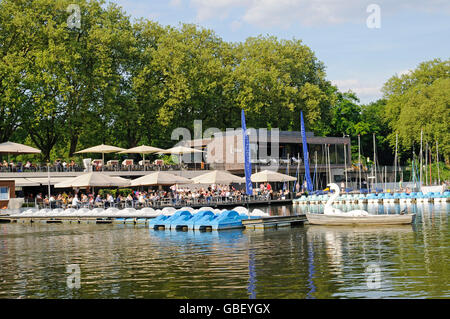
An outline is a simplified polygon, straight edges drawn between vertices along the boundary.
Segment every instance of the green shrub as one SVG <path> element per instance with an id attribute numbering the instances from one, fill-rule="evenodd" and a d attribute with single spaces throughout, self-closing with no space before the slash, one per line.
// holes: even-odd
<path id="1" fill-rule="evenodd" d="M 98 192 L 98 193 L 102 198 L 106 198 L 108 194 L 110 194 L 115 198 L 116 198 L 117 190 L 118 189 L 100 189 Z"/>
<path id="2" fill-rule="evenodd" d="M 118 192 L 121 196 L 125 197 L 129 196 L 128 195 L 133 193 L 133 189 L 125 188 L 121 189 L 119 189 Z"/>

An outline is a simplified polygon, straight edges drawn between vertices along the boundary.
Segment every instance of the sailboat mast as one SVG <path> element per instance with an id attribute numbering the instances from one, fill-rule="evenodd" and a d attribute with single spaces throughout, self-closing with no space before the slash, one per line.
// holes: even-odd
<path id="1" fill-rule="evenodd" d="M 346 145 L 344 142 L 344 154 L 345 170 L 345 187 L 347 190 L 347 158 L 346 149 Z"/>
<path id="2" fill-rule="evenodd" d="M 362 171 L 361 162 L 360 145 L 360 134 L 358 134 L 358 163 L 359 169 L 358 167 L 359 173 L 359 188 L 360 190 L 362 186 L 361 183 L 361 169 Z"/>
<path id="3" fill-rule="evenodd" d="M 430 145 L 429 152 L 429 184 L 431 187 L 432 183 L 432 178 L 431 163 L 432 159 L 431 152 L 431 147 Z"/>
<path id="4" fill-rule="evenodd" d="M 420 147 L 420 159 L 419 164 L 420 162 L 419 177 L 419 188 L 421 188 L 422 178 L 422 165 L 423 167 L 422 145 L 423 133 L 423 129 L 421 129 Z"/>
<path id="5" fill-rule="evenodd" d="M 396 189 L 397 175 L 397 159 L 398 143 L 398 133 L 396 133 L 396 142 L 395 149 L 394 166 L 394 190 Z"/>
<path id="6" fill-rule="evenodd" d="M 440 185 L 440 178 L 439 163 L 438 147 L 438 141 L 436 141 L 436 163 L 437 167 L 438 181 L 438 185 Z"/>
<path id="7" fill-rule="evenodd" d="M 428 185 L 428 144 L 429 143 L 425 142 L 425 185 Z"/>
<path id="8" fill-rule="evenodd" d="M 374 169 L 374 174 L 375 180 L 374 178 L 375 185 L 377 185 L 377 175 L 376 154 L 376 146 L 375 137 L 375 133 L 373 133 L 373 153 Z M 374 187 L 376 188 L 376 186 Z"/>
<path id="9" fill-rule="evenodd" d="M 317 149 L 315 152 L 315 169 L 317 176 L 316 174 L 315 182 L 316 186 L 315 184 L 315 189 L 318 190 L 318 177 L 320 176 L 317 170 Z"/>
<path id="10" fill-rule="evenodd" d="M 328 163 L 329 171 L 330 183 L 332 183 L 331 165 L 330 149 L 330 144 L 328 144 Z"/>

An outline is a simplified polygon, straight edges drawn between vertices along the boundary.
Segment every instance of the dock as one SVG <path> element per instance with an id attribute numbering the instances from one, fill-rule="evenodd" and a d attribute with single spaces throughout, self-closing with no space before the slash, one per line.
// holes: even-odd
<path id="1" fill-rule="evenodd" d="M 298 225 L 302 225 L 307 221 L 306 214 L 299 214 L 301 215 L 285 216 L 273 216 L 269 217 L 252 219 L 242 220 L 242 223 L 245 229 L 251 230 L 264 229 L 275 228 L 290 227 Z"/>
<path id="2" fill-rule="evenodd" d="M 131 217 L 122 217 L 118 216 L 113 218 L 107 217 L 97 217 L 93 216 L 85 217 L 20 217 L 0 216 L 0 223 L 13 223 L 30 224 L 34 223 L 47 224 L 146 224 L 153 218 Z"/>
<path id="3" fill-rule="evenodd" d="M 275 228 L 290 227 L 303 224 L 308 221 L 305 214 L 290 216 L 276 216 L 257 218 L 252 218 L 246 219 L 234 212 L 233 220 L 224 220 L 217 223 L 211 217 L 211 221 L 195 226 L 190 224 L 188 218 L 183 222 L 177 221 L 173 225 L 162 219 L 160 223 L 157 222 L 158 218 L 120 216 L 110 217 L 99 216 L 79 217 L 29 217 L 7 216 L 0 216 L 0 223 L 41 224 L 119 224 L 142 225 L 149 225 L 149 227 L 156 230 L 163 226 L 164 229 L 181 230 L 185 229 L 201 231 L 208 230 L 239 229 L 253 230 Z M 171 218 L 176 220 L 177 215 Z"/>

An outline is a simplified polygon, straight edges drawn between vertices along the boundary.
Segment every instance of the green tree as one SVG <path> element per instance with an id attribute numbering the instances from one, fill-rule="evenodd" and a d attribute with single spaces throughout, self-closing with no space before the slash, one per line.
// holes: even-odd
<path id="1" fill-rule="evenodd" d="M 324 64 L 318 61 L 311 49 L 298 40 L 279 40 L 274 37 L 261 37 L 249 38 L 243 43 L 237 45 L 235 49 L 237 58 L 237 64 L 234 74 L 236 84 L 236 101 L 239 107 L 247 111 L 249 125 L 255 127 L 276 127 L 287 130 L 300 129 L 300 111 L 304 112 L 307 128 L 321 134 L 325 128 L 323 124 L 329 117 L 328 110 L 333 101 L 329 89 L 331 84 L 325 80 Z"/>
<path id="2" fill-rule="evenodd" d="M 414 145 L 416 152 L 419 148 L 421 131 L 423 129 L 423 139 L 431 145 L 435 153 L 435 141 L 439 141 L 439 153 L 444 157 L 447 164 L 449 164 L 450 156 L 450 116 L 449 108 L 450 104 L 450 60 L 443 61 L 437 59 L 421 63 L 416 69 L 407 74 L 394 76 L 387 81 L 382 89 L 386 100 L 386 120 L 392 132 L 388 137 L 392 146 L 395 142 L 395 134 L 398 133 L 399 143 L 404 151 L 409 151 Z"/>

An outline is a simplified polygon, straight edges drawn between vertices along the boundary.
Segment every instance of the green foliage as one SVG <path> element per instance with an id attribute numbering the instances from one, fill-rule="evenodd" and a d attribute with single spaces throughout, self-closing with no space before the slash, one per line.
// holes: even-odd
<path id="1" fill-rule="evenodd" d="M 173 143 L 168 138 L 175 127 L 186 127 L 193 130 L 193 120 L 203 120 L 203 127 L 240 127 L 240 109 L 246 109 L 249 127 L 278 127 L 286 130 L 299 129 L 299 111 L 304 111 L 308 129 L 320 134 L 326 134 L 327 122 L 330 118 L 329 108 L 334 102 L 335 90 L 325 78 L 324 66 L 309 48 L 299 40 L 279 40 L 274 37 L 252 37 L 241 43 L 226 43 L 211 30 L 185 23 L 178 28 L 163 27 L 151 21 L 141 20 L 134 22 L 117 6 L 96 0 L 58 1 L 47 0 L 23 1 L 7 0 L 0 2 L 1 40 L 9 45 L 1 46 L 3 59 L 0 63 L 0 74 L 5 85 L 1 87 L 0 140 L 14 139 L 20 142 L 25 140 L 41 149 L 44 161 L 72 157 L 76 150 L 101 143 L 109 143 L 128 148 L 144 143 L 162 147 L 171 147 Z M 66 7 L 73 2 L 81 7 L 81 29 L 68 29 Z"/>
<path id="2" fill-rule="evenodd" d="M 133 189 L 125 188 L 121 188 L 123 189 L 118 189 L 117 191 L 118 195 L 121 195 L 123 197 L 127 197 L 128 195 L 133 193 Z"/>
<path id="3" fill-rule="evenodd" d="M 416 69 L 407 74 L 394 76 L 387 81 L 383 88 L 384 95 L 387 100 L 385 118 L 392 131 L 388 136 L 391 145 L 395 144 L 395 134 L 398 133 L 399 143 L 403 152 L 411 153 L 412 148 L 419 149 L 421 132 L 423 129 L 423 140 L 432 145 L 432 151 L 435 152 L 435 141 L 439 141 L 439 151 L 443 156 L 448 165 L 450 157 L 450 115 L 449 109 L 450 103 L 450 60 L 443 61 L 437 59 L 421 63 Z"/>
<path id="4" fill-rule="evenodd" d="M 162 159 L 165 165 L 169 165 L 178 164 L 178 161 L 175 162 L 174 159 L 175 158 L 171 156 L 173 155 L 160 155 L 160 159 Z M 177 158 L 177 157 L 178 156 L 174 157 Z"/>
<path id="5" fill-rule="evenodd" d="M 361 136 L 362 153 L 370 157 L 373 152 L 372 133 L 376 134 L 378 158 L 382 164 L 392 164 L 395 133 L 399 134 L 401 158 L 406 159 L 420 137 L 420 128 L 424 129 L 425 140 L 435 147 L 434 141 L 439 141 L 440 152 L 448 162 L 450 153 L 448 108 L 450 96 L 449 61 L 436 60 L 423 63 L 409 74 L 392 77 L 384 86 L 384 99 L 362 106 L 353 92 L 342 93 L 326 79 L 325 66 L 300 39 L 283 40 L 270 36 L 252 37 L 241 43 L 230 43 L 223 40 L 211 30 L 185 23 L 176 28 L 141 19 L 133 22 L 119 6 L 100 0 L 2 0 L 0 5 L 0 142 L 12 140 L 36 146 L 43 151 L 41 161 L 53 161 L 57 158 L 80 161 L 82 156 L 73 157 L 76 150 L 103 143 L 129 148 L 142 144 L 165 148 L 173 146 L 170 136 L 173 129 L 183 127 L 193 130 L 193 120 L 203 120 L 203 129 L 214 127 L 221 129 L 240 127 L 240 110 L 246 110 L 247 127 L 300 130 L 300 111 L 304 112 L 306 129 L 318 135 L 338 136 L 349 135 L 352 140 L 352 158 L 357 154 L 357 135 Z M 68 29 L 66 7 L 74 3 L 81 7 L 81 29 Z M 19 157 L 24 160 L 32 157 L 28 156 Z M 168 156 L 164 162 L 172 163 Z"/>
<path id="6" fill-rule="evenodd" d="M 102 198 L 106 198 L 108 194 L 110 194 L 115 198 L 119 195 L 124 196 L 122 197 L 127 197 L 128 195 L 133 193 L 133 189 L 127 188 L 122 188 L 116 189 L 112 188 L 110 189 L 100 189 L 99 188 L 98 193 Z"/>

